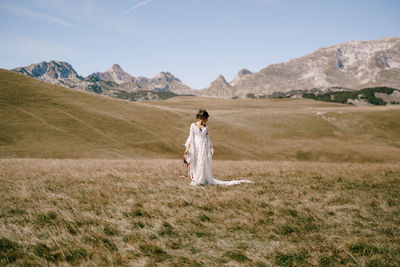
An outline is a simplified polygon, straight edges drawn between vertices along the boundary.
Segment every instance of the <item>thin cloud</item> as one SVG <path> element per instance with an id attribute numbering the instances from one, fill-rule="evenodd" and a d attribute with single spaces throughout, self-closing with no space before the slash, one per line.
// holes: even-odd
<path id="1" fill-rule="evenodd" d="M 120 14 L 120 16 L 126 15 L 126 14 L 130 12 L 147 4 L 151 2 L 153 0 L 145 0 L 141 2 L 128 9 Z"/>
<path id="2" fill-rule="evenodd" d="M 4 10 L 8 13 L 17 16 L 34 19 L 53 22 L 56 23 L 60 24 L 64 26 L 73 26 L 73 24 L 61 18 L 44 13 L 37 11 L 32 10 L 19 6 L 7 3 L 1 3 L 0 5 L 0 9 Z"/>
<path id="3" fill-rule="evenodd" d="M 188 1 L 172 9 L 172 11 L 178 11 L 183 9 L 199 1 L 197 0 L 190 0 L 192 1 Z"/>
<path id="4" fill-rule="evenodd" d="M 29 36 L 12 34 L 1 37 L 5 38 L 0 43 L 0 57 L 4 58 L 8 58 L 8 55 L 13 55 L 9 62 L 9 68 L 16 67 L 14 64 L 19 61 L 23 62 L 30 61 L 30 63 L 37 61 L 37 62 L 45 60 L 60 59 L 60 60 L 69 61 L 73 58 L 78 58 L 82 57 L 81 52 L 76 47 L 63 43 L 52 41 L 48 41 L 43 39 L 39 39 L 35 36 Z M 2 62 L 4 67 L 5 62 Z"/>
<path id="5" fill-rule="evenodd" d="M 123 17 L 118 16 L 119 13 L 113 14 L 106 8 L 106 5 L 97 3 L 100 1 L 90 0 L 81 0 L 77 1 L 65 0 L 32 0 L 35 6 L 48 10 L 53 14 L 57 14 L 76 25 L 94 25 L 99 28 L 110 30 L 114 32 L 126 34 L 127 33 L 132 33 L 132 27 L 130 27 L 123 21 Z"/>

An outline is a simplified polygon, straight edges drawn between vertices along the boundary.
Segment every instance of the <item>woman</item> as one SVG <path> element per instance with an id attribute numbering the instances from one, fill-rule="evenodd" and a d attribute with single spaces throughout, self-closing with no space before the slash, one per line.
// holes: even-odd
<path id="1" fill-rule="evenodd" d="M 200 185 L 213 184 L 232 185 L 239 184 L 244 182 L 253 183 L 251 180 L 242 180 L 222 181 L 213 178 L 211 167 L 212 157 L 214 153 L 213 145 L 209 136 L 207 123 L 209 115 L 206 110 L 200 109 L 196 115 L 196 122 L 191 124 L 189 136 L 186 141 L 185 145 L 186 149 L 184 153 L 189 154 L 191 159 L 189 167 L 190 169 L 189 173 L 192 180 L 191 185 Z"/>

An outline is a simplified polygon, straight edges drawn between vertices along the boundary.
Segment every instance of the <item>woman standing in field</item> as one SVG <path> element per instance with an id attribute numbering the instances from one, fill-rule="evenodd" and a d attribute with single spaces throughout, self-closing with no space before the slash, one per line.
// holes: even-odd
<path id="1" fill-rule="evenodd" d="M 184 153 L 190 156 L 189 172 L 192 180 L 191 185 L 221 184 L 222 185 L 233 185 L 243 183 L 254 183 L 249 180 L 242 180 L 222 181 L 213 178 L 211 169 L 212 157 L 214 153 L 213 145 L 209 136 L 207 123 L 209 115 L 206 110 L 200 109 L 196 115 L 196 122 L 190 125 L 190 132 L 185 144 L 186 149 Z"/>

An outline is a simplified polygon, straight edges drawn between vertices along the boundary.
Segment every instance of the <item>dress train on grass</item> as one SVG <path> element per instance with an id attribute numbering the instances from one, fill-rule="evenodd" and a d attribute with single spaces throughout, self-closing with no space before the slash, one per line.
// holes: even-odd
<path id="1" fill-rule="evenodd" d="M 191 157 L 191 161 L 189 167 L 189 176 L 192 180 L 191 185 L 195 186 L 198 185 L 214 184 L 219 185 L 237 185 L 243 183 L 255 183 L 250 180 L 237 180 L 225 181 L 219 180 L 214 178 L 212 174 L 212 158 L 214 149 L 210 138 L 208 132 L 208 125 L 202 130 L 197 127 L 195 123 L 192 123 L 190 127 L 189 137 L 187 139 L 185 145 L 186 148 L 189 148 L 188 152 Z"/>

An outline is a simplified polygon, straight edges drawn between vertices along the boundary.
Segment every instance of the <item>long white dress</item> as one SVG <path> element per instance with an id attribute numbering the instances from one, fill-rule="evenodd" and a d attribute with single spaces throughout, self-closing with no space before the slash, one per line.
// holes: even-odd
<path id="1" fill-rule="evenodd" d="M 191 123 L 189 136 L 186 141 L 185 146 L 187 149 L 189 146 L 189 153 L 191 157 L 191 160 L 189 168 L 190 170 L 190 176 L 192 180 L 191 185 L 204 185 L 209 184 L 230 185 L 234 185 L 242 183 L 254 183 L 249 180 L 237 180 L 225 181 L 214 179 L 212 173 L 211 162 L 212 164 L 213 145 L 210 138 L 208 134 L 208 125 L 202 130 L 197 127 L 195 123 Z"/>

